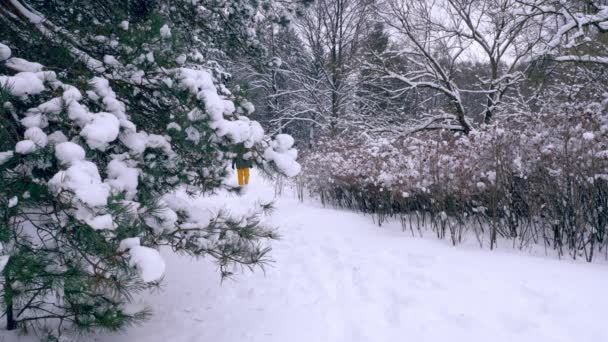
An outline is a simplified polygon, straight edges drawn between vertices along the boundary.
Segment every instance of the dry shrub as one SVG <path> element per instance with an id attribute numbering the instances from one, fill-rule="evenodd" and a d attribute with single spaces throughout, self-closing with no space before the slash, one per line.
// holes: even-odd
<path id="1" fill-rule="evenodd" d="M 561 255 L 568 253 L 574 258 L 583 257 L 590 262 L 598 251 L 608 254 L 608 118 L 605 101 L 570 113 L 523 115 L 513 116 L 465 135 L 455 135 L 450 132 L 429 132 L 407 137 L 372 137 L 361 135 L 355 138 L 345 137 L 323 141 L 313 150 L 303 153 L 301 158 L 304 168 L 299 180 L 301 197 L 305 189 L 312 195 L 320 198 L 323 204 L 346 208 L 373 215 L 380 225 L 390 217 L 400 219 L 404 230 L 409 228 L 412 233 L 430 229 L 440 238 L 449 237 L 454 245 L 459 243 L 468 231 L 473 231 L 481 246 L 487 241 L 493 249 L 499 237 L 512 240 L 514 246 L 521 247 L 539 244 L 555 249 Z"/>

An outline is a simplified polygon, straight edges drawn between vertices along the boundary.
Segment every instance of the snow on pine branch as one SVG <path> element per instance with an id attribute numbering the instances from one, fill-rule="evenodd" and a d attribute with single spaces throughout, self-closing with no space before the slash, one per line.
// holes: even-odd
<path id="1" fill-rule="evenodd" d="M 129 119 L 124 102 L 120 101 L 107 80 L 101 77 L 94 77 L 89 83 L 92 89 L 84 94 L 75 87 L 60 82 L 53 71 L 22 71 L 13 76 L 0 76 L 0 87 L 5 88 L 12 95 L 23 100 L 52 90 L 59 91 L 61 95 L 27 110 L 19 120 L 26 129 L 22 140 L 17 143 L 14 151 L 3 151 L 3 162 L 19 155 L 36 155 L 50 149 L 60 168 L 48 181 L 49 188 L 59 201 L 69 206 L 65 213 L 95 230 L 105 230 L 107 238 L 112 238 L 114 232 L 121 224 L 110 208 L 116 198 L 124 196 L 123 204 L 137 211 L 141 221 L 154 228 L 158 234 L 168 234 L 175 229 L 178 220 L 177 215 L 165 201 L 159 201 L 157 209 L 149 210 L 137 201 L 141 179 L 146 177 L 143 170 L 147 167 L 145 152 L 151 150 L 161 151 L 165 156 L 165 168 L 174 172 L 179 158 L 167 137 L 138 130 Z M 204 105 L 204 110 L 194 108 L 187 116 L 193 124 L 206 119 L 219 138 L 226 137 L 233 143 L 243 143 L 248 147 L 259 146 L 262 150 L 263 163 L 270 163 L 287 176 L 293 177 L 299 173 L 300 167 L 296 161 L 297 152 L 293 147 L 294 139 L 287 135 L 278 135 L 275 141 L 268 138 L 259 124 L 243 116 L 230 120 L 225 117 L 235 116 L 235 107 L 232 101 L 219 94 L 210 72 L 203 69 L 178 68 L 174 73 L 176 85 L 194 94 Z M 64 111 L 72 125 L 72 131 L 47 131 Z M 141 268 L 140 261 L 157 260 L 150 249 L 140 249 L 141 253 L 130 263 Z M 111 151 L 109 163 L 101 164 L 88 158 L 88 153 L 107 153 Z M 143 276 L 145 281 L 156 281 L 163 275 L 153 270 L 154 276 Z M 106 112 L 92 112 L 85 103 L 96 104 Z M 20 65 L 29 65 L 26 60 Z M 3 52 L 9 49 L 3 45 Z"/>
<path id="2" fill-rule="evenodd" d="M 291 136 L 269 137 L 259 123 L 248 118 L 256 108 L 238 92 L 233 95 L 224 83 L 230 77 L 213 58 L 225 58 L 224 45 L 217 36 L 225 27 L 226 17 L 213 15 L 229 8 L 243 14 L 259 6 L 248 2 L 236 2 L 207 10 L 201 2 L 182 1 L 179 6 L 157 2 L 140 18 L 133 8 L 75 5 L 64 11 L 63 4 L 50 9 L 28 0 L 9 0 L 0 5 L 0 22 L 9 29 L 0 46 L 0 89 L 3 138 L 0 154 L 0 213 L 8 220 L 10 242 L 0 244 L 1 286 L 14 289 L 15 326 L 40 330 L 48 325 L 60 335 L 62 328 L 71 325 L 88 331 L 99 328 L 115 330 L 149 316 L 148 310 L 124 310 L 136 293 L 159 284 L 167 268 L 159 252 L 160 246 L 197 257 L 208 256 L 217 261 L 224 277 L 240 264 L 251 268 L 265 264 L 269 250 L 268 240 L 277 238 L 273 230 L 265 227 L 259 217 L 268 204 L 237 217 L 216 209 L 213 202 L 200 203 L 193 209 L 175 206 L 170 196 L 180 193 L 191 200 L 193 192 L 205 199 L 217 192 L 233 190 L 226 177 L 234 151 L 244 145 L 257 166 L 291 176 L 300 172 Z M 254 30 L 236 33 L 249 42 L 238 42 L 238 49 L 254 47 Z M 230 19 L 230 25 L 242 27 L 255 19 L 247 15 Z M 13 55 L 13 45 L 30 52 L 31 62 Z M 36 48 L 52 47 L 61 55 L 37 54 Z M 197 219 L 196 213 L 216 210 L 209 220 Z M 197 18 L 205 18 L 215 16 L 201 25 Z M 75 29 L 86 22 L 87 29 Z M 22 267 L 34 263 L 40 267 Z"/>
<path id="3" fill-rule="evenodd" d="M 184 68 L 174 70 L 178 86 L 188 91 L 205 104 L 205 110 L 208 115 L 209 125 L 214 130 L 218 137 L 226 137 L 233 143 L 242 144 L 249 149 L 259 145 L 264 151 L 262 155 L 263 161 L 270 163 L 281 173 L 289 177 L 294 177 L 300 172 L 300 166 L 297 162 L 297 151 L 292 148 L 294 139 L 287 135 L 278 135 L 274 141 L 269 140 L 260 124 L 243 116 L 238 116 L 231 120 L 225 118 L 235 114 L 235 106 L 233 102 L 220 94 L 214 84 L 212 75 L 209 71 L 202 69 L 197 70 Z M 189 119 L 195 121 L 202 119 L 202 112 L 190 112 Z"/>

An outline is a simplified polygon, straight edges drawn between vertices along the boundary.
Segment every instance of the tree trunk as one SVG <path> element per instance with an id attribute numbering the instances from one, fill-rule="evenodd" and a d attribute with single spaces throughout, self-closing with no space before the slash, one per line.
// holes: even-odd
<path id="1" fill-rule="evenodd" d="M 486 109 L 484 117 L 484 124 L 490 124 L 492 120 L 493 116 L 494 107 L 496 103 L 495 97 L 497 94 L 493 92 L 488 94 L 486 104 Z M 489 91 L 495 91 L 496 86 L 494 83 L 498 76 L 498 66 L 495 62 L 491 62 L 491 82 L 488 88 Z"/>
<path id="2" fill-rule="evenodd" d="M 6 291 L 4 295 L 6 304 L 6 329 L 10 331 L 11 330 L 15 330 L 17 327 L 17 323 L 14 318 L 13 307 L 13 302 L 12 300 L 13 296 L 12 289 L 10 286 L 10 282 L 7 278 L 4 290 Z"/>

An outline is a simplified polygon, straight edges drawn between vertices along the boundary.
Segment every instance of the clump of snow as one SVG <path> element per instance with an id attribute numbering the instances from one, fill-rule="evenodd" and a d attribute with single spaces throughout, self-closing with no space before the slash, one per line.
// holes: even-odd
<path id="1" fill-rule="evenodd" d="M 85 64 L 89 70 L 97 72 L 101 72 L 100 73 L 105 71 L 105 69 L 102 62 L 77 49 L 72 49 L 72 53 L 78 58 L 78 60 Z"/>
<path id="2" fill-rule="evenodd" d="M 43 70 L 43 65 L 34 62 L 30 62 L 22 58 L 12 57 L 6 61 L 5 66 L 16 71 L 21 72 L 38 72 Z"/>
<path id="3" fill-rule="evenodd" d="M 124 252 L 128 251 L 130 256 L 129 265 L 137 269 L 143 282 L 154 282 L 160 280 L 164 275 L 166 267 L 163 259 L 158 251 L 152 248 L 141 246 L 139 237 L 133 237 L 121 240 L 118 250 L 120 252 Z"/>
<path id="4" fill-rule="evenodd" d="M 44 148 L 48 143 L 48 138 L 47 136 L 40 128 L 36 127 L 31 127 L 26 130 L 24 134 L 24 137 L 29 140 L 33 141 L 37 147 Z"/>
<path id="5" fill-rule="evenodd" d="M 156 232 L 162 232 L 166 230 L 174 229 L 176 223 L 178 219 L 177 214 L 169 207 L 165 201 L 161 200 L 158 202 L 159 208 L 157 209 L 144 219 L 146 224 L 153 228 Z"/>
<path id="6" fill-rule="evenodd" d="M 592 132 L 585 132 L 583 135 L 583 139 L 587 140 L 588 141 L 593 140 L 595 138 L 595 134 Z"/>
<path id="7" fill-rule="evenodd" d="M 92 207 L 99 207 L 107 205 L 107 201 L 110 192 L 110 188 L 108 184 L 102 183 L 97 167 L 94 163 L 87 161 L 74 162 L 67 170 L 60 171 L 54 175 L 52 179 L 48 182 L 50 189 L 56 193 L 66 190 L 72 193 L 75 199 L 80 201 L 85 204 Z"/>
<path id="8" fill-rule="evenodd" d="M 148 146 L 147 142 L 149 138 L 148 134 L 144 132 L 139 132 L 135 133 L 129 133 L 121 134 L 120 138 L 121 142 L 129 148 L 133 153 L 138 154 L 143 154 Z"/>
<path id="9" fill-rule="evenodd" d="M 145 56 L 146 61 L 147 61 L 151 63 L 153 63 L 155 61 L 154 54 L 153 52 L 148 52 Z"/>
<path id="10" fill-rule="evenodd" d="M 190 126 L 185 129 L 186 136 L 187 134 L 187 139 L 197 144 L 200 142 L 201 136 L 200 132 L 195 128 L 191 126 Z"/>
<path id="11" fill-rule="evenodd" d="M 301 168 L 300 164 L 295 161 L 295 157 L 293 155 L 278 153 L 269 149 L 265 153 L 265 158 L 272 161 L 275 165 L 279 171 L 288 177 L 293 177 L 297 176 L 300 172 Z"/>
<path id="12" fill-rule="evenodd" d="M 85 152 L 83 148 L 79 145 L 75 143 L 71 142 L 63 142 L 55 145 L 55 157 L 59 160 L 61 164 L 66 165 L 70 165 L 78 161 L 83 161 L 85 158 Z"/>
<path id="13" fill-rule="evenodd" d="M 181 89 L 188 91 L 204 102 L 206 113 L 209 119 L 209 126 L 214 129 L 217 136 L 229 138 L 234 143 L 243 143 L 245 147 L 250 148 L 264 139 L 264 131 L 258 122 L 250 120 L 246 117 L 234 116 L 235 106 L 233 102 L 220 94 L 214 83 L 212 75 L 208 70 L 197 70 L 185 68 L 177 68 L 175 72 L 175 76 Z M 289 177 L 297 175 L 301 171 L 301 167 L 296 161 L 298 151 L 292 148 L 294 141 L 290 135 L 279 135 L 264 152 L 264 157 L 267 161 L 272 162 L 280 172 Z M 190 121 L 200 120 L 203 116 L 200 110 L 196 109 L 187 114 Z M 201 139 L 192 129 L 188 128 L 187 133 L 190 140 L 197 142 Z M 245 101 L 242 105 L 249 113 L 255 109 Z M 222 94 L 229 94 L 228 89 L 220 88 Z M 226 119 L 225 116 L 237 117 L 232 120 Z"/>
<path id="14" fill-rule="evenodd" d="M 89 112 L 87 108 L 78 102 L 77 101 L 73 101 L 68 104 L 68 117 L 75 122 L 78 126 L 83 127 L 92 120 L 93 115 Z"/>
<path id="15" fill-rule="evenodd" d="M 126 251 L 133 247 L 138 246 L 140 246 L 140 238 L 138 237 L 134 237 L 132 238 L 128 238 L 121 240 L 118 250 L 120 252 Z"/>
<path id="16" fill-rule="evenodd" d="M 110 186 L 114 194 L 125 192 L 126 199 L 129 200 L 133 199 L 137 193 L 139 170 L 128 166 L 125 162 L 114 158 L 108 165 L 107 169 L 108 177 L 106 181 Z"/>
<path id="17" fill-rule="evenodd" d="M 212 121 L 222 120 L 225 112 L 228 114 L 232 113 L 227 103 L 232 101 L 222 99 L 218 94 L 213 82 L 213 78 L 209 72 L 205 70 L 196 70 L 185 68 L 179 68 L 176 72 L 176 77 L 179 81 L 179 85 L 181 89 L 187 90 L 191 93 L 197 96 L 197 98 L 204 101 L 207 113 L 209 114 Z"/>
<path id="18" fill-rule="evenodd" d="M 294 139 L 290 136 L 286 134 L 280 134 L 274 139 L 264 153 L 264 158 L 269 161 L 273 162 L 277 169 L 283 174 L 288 177 L 294 177 L 300 173 L 301 169 L 301 165 L 296 161 L 297 157 L 297 150 L 292 147 L 294 143 Z"/>
<path id="19" fill-rule="evenodd" d="M 219 136 L 226 136 L 236 143 L 244 143 L 245 146 L 249 148 L 264 137 L 264 131 L 260 124 L 256 121 L 252 121 L 245 117 L 241 117 L 237 120 L 219 120 L 210 124 L 210 126 L 216 129 L 216 134 Z"/>
<path id="20" fill-rule="evenodd" d="M 169 78 L 167 77 L 162 80 L 162 81 L 168 88 L 172 88 L 173 86 L 173 81 Z"/>
<path id="21" fill-rule="evenodd" d="M 286 152 L 293 147 L 294 143 L 294 141 L 293 137 L 287 134 L 280 134 L 275 137 L 276 145 L 276 150 L 279 152 L 284 153 Z"/>
<path id="22" fill-rule="evenodd" d="M 182 65 L 185 64 L 186 60 L 187 60 L 187 56 L 182 54 L 183 55 L 177 56 L 175 60 L 178 65 Z"/>
<path id="23" fill-rule="evenodd" d="M 167 130 L 173 129 L 174 130 L 181 131 L 181 126 L 175 122 L 172 122 L 167 125 Z"/>
<path id="24" fill-rule="evenodd" d="M 97 230 L 110 230 L 115 228 L 112 216 L 110 214 L 106 214 L 104 215 L 94 216 L 94 217 L 86 219 L 85 222 L 94 229 Z"/>
<path id="25" fill-rule="evenodd" d="M 247 113 L 247 114 L 251 114 L 255 111 L 255 107 L 251 102 L 244 100 L 246 101 L 242 101 L 240 105 L 244 108 Z"/>
<path id="26" fill-rule="evenodd" d="M 7 151 L 3 152 L 0 152 L 0 165 L 4 164 L 6 162 L 11 159 L 14 155 L 13 151 Z"/>
<path id="27" fill-rule="evenodd" d="M 280 68 L 282 65 L 282 59 L 279 57 L 273 57 L 270 62 L 269 65 L 271 67 L 276 68 Z"/>
<path id="28" fill-rule="evenodd" d="M 53 145 L 57 145 L 61 143 L 66 142 L 68 141 L 67 137 L 60 131 L 56 131 L 48 135 L 48 142 Z"/>
<path id="29" fill-rule="evenodd" d="M 117 139 L 120 129 L 120 123 L 116 116 L 109 113 L 102 112 L 94 115 L 93 120 L 84 127 L 81 132 L 80 135 L 84 137 L 91 148 L 100 150 L 101 151 L 105 151 L 109 143 Z"/>
<path id="30" fill-rule="evenodd" d="M 2 272 L 9 260 L 10 256 L 6 255 L 2 255 L 1 257 L 0 255 L 0 273 Z"/>
<path id="31" fill-rule="evenodd" d="M 15 197 L 10 198 L 8 203 L 8 207 L 10 208 L 15 207 L 18 203 L 18 197 L 14 196 Z"/>
<path id="32" fill-rule="evenodd" d="M 24 127 L 28 128 L 35 127 L 44 128 L 48 126 L 48 121 L 46 117 L 46 116 L 39 114 L 33 114 L 35 115 L 31 115 L 24 117 L 26 118 L 21 119 L 21 123 Z"/>
<path id="33" fill-rule="evenodd" d="M 131 246 L 129 250 L 130 257 L 129 264 L 131 267 L 135 267 L 138 271 L 142 280 L 145 282 L 153 282 L 161 280 L 164 275 L 166 266 L 164 261 L 158 251 L 152 248 L 137 245 L 135 246 Z"/>
<path id="34" fill-rule="evenodd" d="M 163 136 L 152 134 L 148 134 L 145 132 L 127 132 L 122 134 L 120 138 L 121 142 L 127 146 L 134 154 L 141 154 L 148 148 L 157 148 L 162 150 L 167 156 L 172 157 L 176 154 L 172 149 L 170 144 Z"/>
<path id="35" fill-rule="evenodd" d="M 219 94 L 213 82 L 213 78 L 209 71 L 205 70 L 196 70 L 185 68 L 179 68 L 174 72 L 180 88 L 188 91 L 204 102 L 206 112 L 210 121 L 209 126 L 214 129 L 216 134 L 220 137 L 227 137 L 235 143 L 244 143 L 247 148 L 262 140 L 264 136 L 264 132 L 261 126 L 256 121 L 252 121 L 245 117 L 239 117 L 235 120 L 226 120 L 223 115 L 232 115 L 235 111 L 235 106 L 232 101 Z M 188 118 L 192 121 L 196 121 L 203 118 L 203 114 L 200 110 L 195 109 L 188 113 Z"/>
<path id="36" fill-rule="evenodd" d="M 15 147 L 15 152 L 22 155 L 29 154 L 35 151 L 36 149 L 36 144 L 31 140 L 22 140 L 17 143 Z"/>
<path id="37" fill-rule="evenodd" d="M 123 21 L 118 25 L 121 29 L 126 30 L 130 29 L 129 28 L 129 21 L 123 20 L 125 21 Z"/>
<path id="38" fill-rule="evenodd" d="M 41 104 L 34 109 L 30 109 L 29 112 L 36 113 L 55 114 L 60 113 L 63 108 L 63 103 L 62 98 L 57 97 L 50 100 Z"/>
<path id="39" fill-rule="evenodd" d="M 118 100 L 116 95 L 110 86 L 107 79 L 99 77 L 94 77 L 90 83 L 94 87 L 96 95 L 100 97 L 107 111 L 111 113 L 118 118 L 121 127 L 129 131 L 135 132 L 136 128 L 132 122 L 128 120 L 126 113 L 126 108 L 125 104 Z"/>
<path id="40" fill-rule="evenodd" d="M 74 101 L 78 101 L 82 99 L 82 95 L 80 91 L 75 87 L 68 85 L 63 85 L 64 92 L 63 93 L 62 98 L 64 102 L 68 104 Z"/>
<path id="41" fill-rule="evenodd" d="M 105 55 L 103 58 L 104 63 L 108 65 L 116 67 L 121 65 L 121 63 L 113 56 L 109 55 Z"/>
<path id="42" fill-rule="evenodd" d="M 171 30 L 167 24 L 166 24 L 162 26 L 160 30 L 160 34 L 162 38 L 167 39 L 171 37 Z"/>
<path id="43" fill-rule="evenodd" d="M 40 93 L 45 90 L 43 82 L 44 80 L 44 75 L 30 72 L 22 72 L 12 76 L 0 76 L 0 87 L 7 88 L 12 95 L 19 97 L 24 97 L 30 95 L 35 95 Z"/>
<path id="44" fill-rule="evenodd" d="M 205 113 L 201 110 L 199 108 L 195 108 L 187 114 L 187 116 L 189 120 L 194 122 L 202 120 L 205 116 Z"/>
<path id="45" fill-rule="evenodd" d="M 4 61 L 10 58 L 11 54 L 11 49 L 7 46 L 1 43 L 0 44 L 0 62 Z"/>

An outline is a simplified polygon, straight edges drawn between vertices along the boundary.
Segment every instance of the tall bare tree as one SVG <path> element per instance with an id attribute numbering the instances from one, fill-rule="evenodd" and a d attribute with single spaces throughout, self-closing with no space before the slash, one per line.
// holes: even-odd
<path id="1" fill-rule="evenodd" d="M 359 52 L 362 34 L 372 13 L 372 0 L 319 0 L 312 6 L 308 10 L 300 20 L 298 27 L 312 55 L 313 62 L 316 66 L 326 84 L 330 94 L 330 109 L 329 126 L 332 132 L 337 132 L 339 128 L 339 119 L 343 117 L 346 110 L 351 104 L 355 82 L 351 82 L 357 69 L 357 59 Z"/>
<path id="2" fill-rule="evenodd" d="M 379 5 L 378 9 L 386 24 L 392 29 L 392 37 L 398 47 L 388 53 L 378 57 L 378 62 L 370 67 L 384 71 L 383 78 L 401 81 L 403 87 L 392 90 L 396 92 L 425 88 L 433 90 L 428 96 L 440 95 L 447 99 L 448 106 L 425 117 L 412 130 L 440 128 L 470 132 L 474 120 L 490 123 L 503 104 L 504 96 L 525 79 L 525 72 L 532 59 L 551 54 L 554 61 L 607 62 L 606 57 L 588 54 L 584 55 L 563 54 L 573 47 L 586 43 L 584 37 L 605 31 L 608 26 L 608 9 L 598 1 L 576 1 L 568 2 L 549 0 L 388 0 Z M 486 66 L 483 72 L 476 74 L 473 82 L 464 83 L 457 81 L 461 66 L 467 61 L 477 61 Z M 463 95 L 469 93 L 483 94 L 485 98 L 481 112 L 474 112 L 464 104 Z M 403 59 L 412 66 L 405 71 L 387 62 L 396 57 Z"/>

